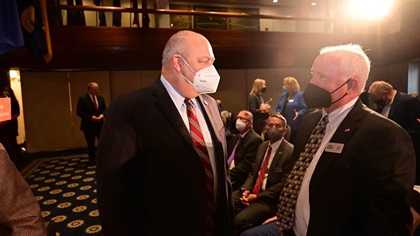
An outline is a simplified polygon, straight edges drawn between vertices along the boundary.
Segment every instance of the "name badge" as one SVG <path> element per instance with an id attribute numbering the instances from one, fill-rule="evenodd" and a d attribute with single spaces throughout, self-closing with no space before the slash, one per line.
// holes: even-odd
<path id="1" fill-rule="evenodd" d="M 292 99 L 290 99 L 289 102 L 294 102 L 294 100 Z"/>
<path id="2" fill-rule="evenodd" d="M 344 147 L 344 144 L 340 143 L 335 143 L 329 142 L 331 143 L 328 143 L 325 149 L 326 152 L 336 153 L 341 154 L 342 151 Z"/>

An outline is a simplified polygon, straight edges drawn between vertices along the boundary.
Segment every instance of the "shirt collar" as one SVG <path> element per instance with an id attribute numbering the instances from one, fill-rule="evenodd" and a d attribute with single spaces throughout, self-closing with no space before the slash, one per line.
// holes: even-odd
<path id="1" fill-rule="evenodd" d="M 277 152 L 277 150 L 284 139 L 285 138 L 281 138 L 281 139 L 272 144 L 269 143 L 270 146 L 271 144 L 272 150 L 276 150 Z"/>
<path id="2" fill-rule="evenodd" d="M 243 134 L 240 134 L 241 138 L 244 138 L 246 135 L 247 134 L 251 131 L 252 127 L 250 129 Z"/>
<path id="3" fill-rule="evenodd" d="M 328 115 L 328 121 L 329 119 L 328 125 L 335 127 L 337 127 L 342 121 L 349 112 L 354 106 L 358 99 L 358 97 L 355 98 L 347 103 L 341 107 L 340 107 L 329 114 Z M 323 117 L 328 114 L 326 112 L 323 108 L 322 111 L 322 117 Z"/>
<path id="4" fill-rule="evenodd" d="M 179 111 L 183 105 L 184 106 L 185 102 L 184 104 L 185 97 L 174 87 L 161 75 L 160 79 L 162 83 L 166 89 L 169 94 L 169 95 L 176 106 Z M 190 99 L 193 104 L 196 108 L 197 105 L 195 97 L 194 99 Z"/>

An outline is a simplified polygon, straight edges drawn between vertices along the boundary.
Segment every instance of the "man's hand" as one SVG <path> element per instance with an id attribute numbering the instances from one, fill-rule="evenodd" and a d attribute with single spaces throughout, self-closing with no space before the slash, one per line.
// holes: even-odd
<path id="1" fill-rule="evenodd" d="M 297 109 L 294 109 L 295 115 L 293 119 L 294 120 L 296 120 L 298 118 L 299 114 L 296 110 Z"/>
<path id="2" fill-rule="evenodd" d="M 277 221 L 278 220 L 276 216 L 272 217 L 268 219 L 262 223 L 264 225 L 270 223 L 274 221 Z"/>

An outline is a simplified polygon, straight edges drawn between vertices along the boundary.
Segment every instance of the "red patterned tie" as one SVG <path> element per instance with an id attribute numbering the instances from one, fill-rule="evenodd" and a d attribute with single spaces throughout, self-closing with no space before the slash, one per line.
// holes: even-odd
<path id="1" fill-rule="evenodd" d="M 270 144 L 268 147 L 268 148 L 264 161 L 260 169 L 260 172 L 255 185 L 252 191 L 253 194 L 258 194 L 261 190 L 262 185 L 266 171 L 267 171 L 269 159 L 270 159 L 272 148 Z"/>
<path id="2" fill-rule="evenodd" d="M 96 96 L 92 96 L 93 103 L 96 110 L 98 110 L 98 105 L 96 101 Z"/>
<path id="3" fill-rule="evenodd" d="M 214 179 L 212 167 L 210 161 L 209 155 L 205 144 L 203 135 L 197 118 L 195 114 L 195 110 L 192 103 L 190 99 L 185 98 L 185 102 L 186 104 L 190 130 L 190 134 L 195 145 L 204 167 L 206 173 L 207 191 L 206 223 L 205 234 L 206 236 L 210 236 L 214 235 Z"/>

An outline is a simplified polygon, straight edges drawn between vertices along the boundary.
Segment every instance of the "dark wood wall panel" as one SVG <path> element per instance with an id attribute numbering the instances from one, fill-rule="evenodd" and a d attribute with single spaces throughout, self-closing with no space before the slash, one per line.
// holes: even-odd
<path id="1" fill-rule="evenodd" d="M 405 63 L 416 58 L 420 58 L 420 27 L 408 30 L 404 29 L 397 33 L 386 35 L 325 34 L 309 33 L 273 32 L 257 32 L 214 30 L 196 30 L 208 38 L 213 47 L 216 58 L 216 66 L 221 69 L 287 68 L 292 67 L 309 67 L 321 47 L 338 44 L 349 43 L 358 43 L 363 45 L 375 66 L 385 66 L 396 63 Z M 160 69 L 162 51 L 166 42 L 172 34 L 178 30 L 170 29 L 154 29 L 103 27 L 51 26 L 51 37 L 53 53 L 53 60 L 48 64 L 28 56 L 25 48 L 17 49 L 0 56 L 0 68 L 19 67 L 23 69 L 47 70 L 66 69 L 130 69 L 153 70 Z"/>

